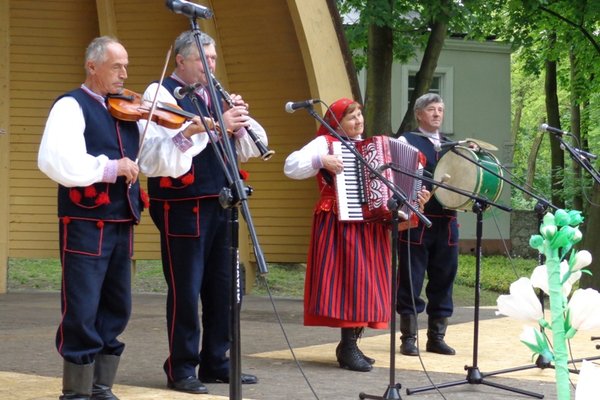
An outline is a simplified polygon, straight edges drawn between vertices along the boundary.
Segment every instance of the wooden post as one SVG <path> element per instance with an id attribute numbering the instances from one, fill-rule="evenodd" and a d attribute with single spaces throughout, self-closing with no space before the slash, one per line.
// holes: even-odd
<path id="1" fill-rule="evenodd" d="M 7 289 L 8 260 L 9 250 L 9 194 L 7 189 L 9 186 L 9 169 L 10 163 L 9 144 L 9 111 L 10 101 L 9 73 L 10 67 L 9 34 L 10 30 L 9 23 L 9 0 L 0 0 L 0 187 L 4 188 L 0 193 L 0 221 L 4 221 L 0 225 L 0 293 L 6 293 Z"/>

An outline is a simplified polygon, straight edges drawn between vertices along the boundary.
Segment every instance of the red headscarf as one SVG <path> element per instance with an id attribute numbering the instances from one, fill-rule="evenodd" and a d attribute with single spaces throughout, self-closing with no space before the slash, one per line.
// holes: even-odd
<path id="1" fill-rule="evenodd" d="M 355 101 L 347 98 L 342 98 L 331 104 L 324 117 L 324 121 L 334 129 L 336 129 L 339 125 L 339 123 L 342 119 L 346 110 L 350 104 L 355 103 Z M 317 136 L 324 135 L 329 133 L 328 129 L 324 126 L 322 124 L 317 131 Z"/>

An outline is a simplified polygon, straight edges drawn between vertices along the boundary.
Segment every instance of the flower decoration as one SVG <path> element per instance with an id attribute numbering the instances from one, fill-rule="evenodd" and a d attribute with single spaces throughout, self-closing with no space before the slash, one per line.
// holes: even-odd
<path id="1" fill-rule="evenodd" d="M 568 368 L 568 354 L 566 341 L 574 336 L 578 330 L 600 329 L 600 293 L 592 289 L 578 289 L 568 298 L 574 285 L 584 273 L 591 273 L 585 267 L 591 264 L 592 255 L 587 250 L 575 251 L 572 247 L 583 239 L 579 226 L 584 220 L 579 210 L 557 210 L 553 213 L 548 213 L 544 215 L 538 234 L 531 236 L 529 245 L 545 255 L 546 263 L 535 268 L 530 278 L 521 278 L 510 285 L 510 295 L 500 295 L 497 301 L 498 309 L 497 314 L 506 315 L 527 322 L 537 322 L 539 326 L 552 332 L 552 351 L 545 331 L 531 327 L 525 328 L 519 339 L 533 352 L 554 363 L 558 400 L 570 400 L 570 372 Z M 548 294 L 550 302 L 550 322 L 546 321 L 543 315 L 542 305 L 535 295 L 535 288 L 539 288 Z"/>
<path id="2" fill-rule="evenodd" d="M 573 284 L 579 280 L 581 276 L 581 271 L 576 271 L 571 273 L 569 265 L 567 261 L 563 260 L 560 264 L 560 272 L 561 282 L 563 282 L 562 289 L 563 296 L 566 298 L 571 292 Z M 547 294 L 549 293 L 548 280 L 548 274 L 547 265 L 543 264 L 535 268 L 531 276 L 531 282 L 534 288 L 538 288 Z"/>
<path id="3" fill-rule="evenodd" d="M 568 304 L 566 327 L 567 325 L 568 329 L 566 334 L 567 338 L 573 337 L 577 330 L 592 330 L 600 328 L 600 314 L 598 311 L 600 308 L 600 293 L 593 289 L 587 289 L 579 289 L 574 292 Z"/>
<path id="4" fill-rule="evenodd" d="M 529 349 L 533 351 L 533 355 L 540 355 L 546 360 L 550 361 L 554 360 L 554 355 L 551 350 L 546 336 L 533 327 L 529 326 L 525 327 L 520 337 L 520 341 L 526 345 Z"/>
<path id="5" fill-rule="evenodd" d="M 533 289 L 533 287 L 529 278 L 522 277 L 510 285 L 510 295 L 502 295 L 498 297 L 497 302 L 498 309 L 497 314 L 505 315 L 523 321 L 536 324 L 543 320 L 543 312 L 541 304 Z"/>

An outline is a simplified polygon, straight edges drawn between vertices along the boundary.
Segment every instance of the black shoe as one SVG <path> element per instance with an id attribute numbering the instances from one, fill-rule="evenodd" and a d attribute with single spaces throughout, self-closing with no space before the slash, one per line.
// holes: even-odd
<path id="1" fill-rule="evenodd" d="M 446 344 L 444 340 L 434 339 L 435 340 L 429 339 L 426 344 L 426 351 L 429 352 L 445 355 L 454 355 L 456 354 L 455 350 Z"/>
<path id="2" fill-rule="evenodd" d="M 371 365 L 374 365 L 376 361 L 376 360 L 372 358 L 367 356 L 358 348 L 357 348 L 360 355 L 365 361 Z M 340 342 L 336 348 L 336 358 L 338 359 L 340 358 L 341 344 Z"/>
<path id="3" fill-rule="evenodd" d="M 174 382 L 170 381 L 168 382 L 167 387 L 174 390 L 194 394 L 207 394 L 208 390 L 206 386 L 199 380 L 193 376 L 188 377 Z"/>
<path id="4" fill-rule="evenodd" d="M 401 340 L 400 353 L 404 355 L 411 356 L 418 356 L 419 354 L 418 347 L 417 349 L 416 342 L 416 338 L 412 337 L 407 337 L 405 338 L 401 338 Z"/>
<path id="5" fill-rule="evenodd" d="M 203 382 L 208 383 L 230 383 L 229 375 L 221 376 L 206 376 L 202 375 L 201 378 Z M 242 373 L 240 374 L 241 384 L 254 384 L 258 383 L 258 378 L 254 375 Z"/>

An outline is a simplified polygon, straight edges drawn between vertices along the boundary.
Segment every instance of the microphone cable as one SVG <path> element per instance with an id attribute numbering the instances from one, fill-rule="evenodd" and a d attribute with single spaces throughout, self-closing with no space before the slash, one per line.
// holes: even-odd
<path id="1" fill-rule="evenodd" d="M 410 224 L 408 224 L 406 246 L 408 264 L 407 265 L 410 291 L 413 315 L 415 317 L 416 331 L 416 344 L 418 351 L 418 357 L 422 370 L 431 386 L 432 386 L 442 399 L 447 400 L 446 398 L 439 388 L 433 381 L 428 370 L 427 369 L 421 355 L 419 340 L 420 334 L 419 336 L 418 314 L 416 308 L 414 288 L 412 277 L 411 246 L 412 248 L 411 239 L 412 241 L 411 231 L 412 229 Z M 400 259 L 398 256 L 398 269 L 403 267 L 400 264 Z M 409 211 L 408 215 L 410 220 L 412 212 Z M 399 285 L 400 275 L 398 274 L 397 280 Z M 398 243 L 398 251 L 399 249 L 400 243 Z M 400 289 L 397 286 L 397 292 Z M 396 332 L 392 333 L 396 335 Z M 392 350 L 396 352 L 396 349 Z M 397 293 L 396 294 L 396 300 L 397 298 Z"/>
<path id="2" fill-rule="evenodd" d="M 294 361 L 304 380 L 309 388 L 315 399 L 319 400 L 319 397 L 315 390 L 311 384 L 310 381 L 296 356 L 284 326 L 283 322 L 279 313 L 276 307 L 273 296 L 269 287 L 268 282 L 265 276 L 259 274 L 259 276 L 266 288 L 270 302 L 272 306 L 273 310 L 279 326 L 280 327 L 285 341 L 291 354 Z"/>

